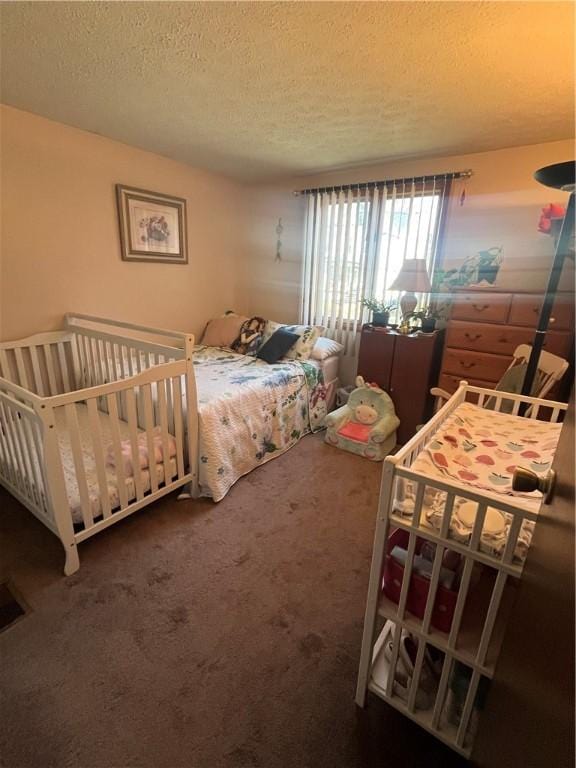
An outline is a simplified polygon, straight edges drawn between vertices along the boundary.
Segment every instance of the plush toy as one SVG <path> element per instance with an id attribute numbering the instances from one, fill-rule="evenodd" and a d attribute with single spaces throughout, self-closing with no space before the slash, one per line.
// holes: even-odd
<path id="1" fill-rule="evenodd" d="M 374 384 L 365 383 L 362 377 L 358 376 L 356 380 L 356 388 L 350 395 L 347 404 L 327 415 L 325 421 L 327 428 L 325 441 L 329 444 L 376 461 L 381 461 L 396 445 L 396 430 L 400 423 L 395 413 L 394 404 L 387 393 Z"/>

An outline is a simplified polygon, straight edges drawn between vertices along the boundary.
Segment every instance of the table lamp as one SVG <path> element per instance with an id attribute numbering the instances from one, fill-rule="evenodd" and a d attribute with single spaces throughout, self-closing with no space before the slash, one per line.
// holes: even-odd
<path id="1" fill-rule="evenodd" d="M 403 326 L 407 324 L 408 317 L 416 308 L 418 300 L 414 292 L 426 293 L 431 291 L 431 284 L 425 259 L 414 258 L 405 260 L 396 278 L 390 287 L 390 290 L 404 291 L 405 292 L 401 298 L 399 304 L 402 314 L 402 320 Z"/>

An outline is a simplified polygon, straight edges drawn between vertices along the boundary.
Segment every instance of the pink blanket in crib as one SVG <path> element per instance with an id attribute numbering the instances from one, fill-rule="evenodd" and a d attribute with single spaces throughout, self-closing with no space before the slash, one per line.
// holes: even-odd
<path id="1" fill-rule="evenodd" d="M 125 440 L 120 443 L 121 453 L 121 458 L 124 474 L 128 477 L 134 476 L 134 466 L 132 444 L 130 440 Z M 144 431 L 138 434 L 137 441 L 138 462 L 141 469 L 147 469 L 150 465 L 150 460 L 147 435 Z M 161 427 L 155 427 L 152 432 L 153 436 L 153 463 L 158 464 L 162 463 L 164 459 L 164 449 L 162 439 Z M 176 442 L 174 437 L 169 434 L 167 442 L 168 448 L 168 459 L 172 459 L 176 454 Z M 111 444 L 107 451 L 106 463 L 112 467 L 116 467 L 116 459 L 114 450 Z"/>

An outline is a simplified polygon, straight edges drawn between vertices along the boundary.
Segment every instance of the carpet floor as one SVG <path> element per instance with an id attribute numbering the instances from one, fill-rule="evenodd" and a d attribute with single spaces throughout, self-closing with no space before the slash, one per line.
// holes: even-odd
<path id="1" fill-rule="evenodd" d="M 294 449 L 241 479 L 222 502 L 178 501 L 171 495 L 80 545 L 80 572 L 63 578 L 63 552 L 57 539 L 0 488 L 1 577 L 9 577 L 32 611 L 0 635 L 1 732 L 0 752 L 3 768 L 377 768 L 446 768 L 464 765 L 454 753 L 372 696 L 365 711 L 358 712 L 353 701 L 374 528 L 381 466 L 326 446 L 320 435 L 305 437 Z"/>

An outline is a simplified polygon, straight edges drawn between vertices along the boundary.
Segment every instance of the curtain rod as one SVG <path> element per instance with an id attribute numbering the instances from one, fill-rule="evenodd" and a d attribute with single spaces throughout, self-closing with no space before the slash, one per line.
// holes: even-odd
<path id="1" fill-rule="evenodd" d="M 440 179 L 449 180 L 456 179 L 469 178 L 474 174 L 471 169 L 461 171 L 441 173 L 419 176 L 410 176 L 401 178 L 364 182 L 359 182 L 337 185 L 331 185 L 323 187 L 302 189 L 292 192 L 295 196 L 312 194 L 333 191 L 345 191 L 351 189 L 363 187 L 372 187 L 397 185 L 401 183 L 404 185 L 408 182 L 412 182 L 413 184 L 431 182 Z"/>

